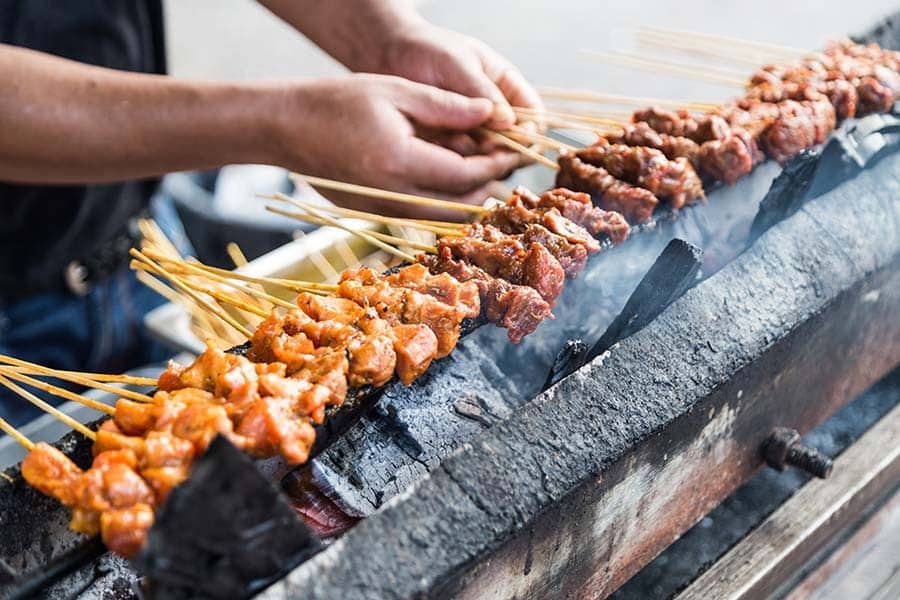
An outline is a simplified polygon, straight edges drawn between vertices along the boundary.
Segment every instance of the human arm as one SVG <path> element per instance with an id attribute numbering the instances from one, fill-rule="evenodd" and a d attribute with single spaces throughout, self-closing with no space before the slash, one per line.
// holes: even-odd
<path id="1" fill-rule="evenodd" d="M 496 105 L 490 126 L 503 129 L 516 121 L 510 106 L 542 108 L 541 100 L 532 87 L 510 62 L 481 41 L 430 24 L 417 13 L 409 0 L 358 0 L 335 2 L 324 2 L 317 0 L 259 0 L 263 5 L 297 29 L 351 70 L 396 75 L 470 96 L 488 98 Z"/>
<path id="2" fill-rule="evenodd" d="M 465 157 L 417 137 L 417 128 L 467 131 L 485 122 L 493 107 L 485 99 L 473 99 L 392 77 L 360 75 L 327 80 L 236 83 L 196 82 L 90 66 L 32 51 L 0 44 L 0 80 L 6 81 L 0 104 L 0 180 L 25 183 L 91 183 L 157 176 L 172 171 L 211 168 L 231 163 L 265 163 L 307 173 L 388 189 L 475 201 L 487 183 L 506 174 L 518 164 L 517 156 L 499 152 Z"/>

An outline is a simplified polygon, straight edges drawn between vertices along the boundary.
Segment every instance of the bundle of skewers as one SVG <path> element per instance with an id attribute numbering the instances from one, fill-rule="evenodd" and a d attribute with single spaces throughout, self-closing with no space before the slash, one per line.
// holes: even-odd
<path id="1" fill-rule="evenodd" d="M 465 223 L 403 219 L 332 207 L 315 206 L 280 194 L 268 198 L 293 205 L 293 211 L 272 207 L 273 211 L 322 225 L 343 228 L 408 264 L 385 272 L 363 267 L 346 269 L 333 284 L 243 275 L 182 258 L 158 242 L 133 251 L 133 266 L 151 286 L 162 286 L 236 332 L 237 340 L 249 340 L 241 352 L 226 352 L 211 345 L 188 367 L 171 363 L 158 380 L 130 382 L 157 386 L 152 395 L 111 388 L 121 397 L 113 408 L 29 377 L 28 372 L 71 379 L 91 387 L 106 386 L 88 374 L 65 374 L 6 357 L 0 371 L 0 382 L 31 402 L 43 402 L 11 379 L 94 407 L 110 417 L 94 432 L 45 403 L 37 404 L 94 441 L 94 462 L 84 471 L 51 445 L 33 444 L 4 421 L 0 426 L 29 449 L 21 470 L 28 483 L 72 509 L 72 529 L 91 535 L 100 534 L 109 549 L 129 557 L 140 550 L 157 508 L 188 475 L 192 463 L 218 435 L 257 458 L 279 457 L 292 466 L 308 461 L 319 423 L 356 391 L 382 387 L 394 378 L 408 385 L 426 373 L 433 360 L 449 355 L 458 342 L 465 322 L 480 318 L 507 329 L 509 339 L 516 344 L 549 317 L 567 278 L 577 277 L 591 255 L 628 238 L 630 226 L 647 222 L 662 203 L 676 210 L 704 198 L 704 182 L 734 183 L 768 155 L 781 162 L 822 141 L 839 120 L 890 109 L 899 90 L 897 53 L 840 42 L 792 65 L 763 67 L 751 80 L 743 97 L 725 106 L 672 110 L 656 107 L 635 111 L 629 123 L 612 123 L 591 147 L 577 149 L 556 143 L 559 161 L 540 160 L 558 171 L 557 188 L 538 195 L 519 188 L 505 201 L 483 208 L 304 177 L 314 185 L 468 213 L 476 222 Z M 349 227 L 341 216 L 427 232 L 436 236 L 433 244 Z M 538 146 L 554 146 L 550 138 L 518 129 L 491 137 L 532 157 L 538 151 L 515 140 Z M 297 295 L 292 303 L 268 292 L 273 286 Z"/>

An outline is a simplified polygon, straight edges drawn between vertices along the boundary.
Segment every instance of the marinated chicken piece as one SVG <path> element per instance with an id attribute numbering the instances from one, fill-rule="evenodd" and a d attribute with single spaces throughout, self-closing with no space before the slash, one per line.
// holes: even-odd
<path id="1" fill-rule="evenodd" d="M 197 455 L 202 454 L 217 435 L 222 435 L 240 448 L 244 445 L 242 440 L 234 434 L 234 428 L 224 406 L 200 403 L 188 405 L 176 416 L 172 425 L 172 434 L 180 438 L 191 442 Z"/>
<path id="2" fill-rule="evenodd" d="M 438 341 L 433 331 L 426 326 L 421 324 L 401 324 L 393 326 L 392 331 L 396 361 L 395 371 L 402 384 L 409 385 L 416 379 L 427 371 L 433 359 L 438 354 Z"/>
<path id="3" fill-rule="evenodd" d="M 573 152 L 559 156 L 560 169 L 556 179 L 556 186 L 590 194 L 603 210 L 614 211 L 623 215 L 629 224 L 637 224 L 649 222 L 659 201 L 655 195 L 650 191 L 624 182 L 614 177 L 603 168 L 584 161 Z"/>
<path id="4" fill-rule="evenodd" d="M 37 442 L 21 463 L 21 472 L 24 479 L 33 487 L 43 494 L 55 498 L 65 505 L 71 507 L 75 504 L 76 486 L 82 475 L 82 470 L 67 456 L 56 448 L 44 442 Z"/>
<path id="5" fill-rule="evenodd" d="M 421 265 L 415 264 L 400 269 L 395 273 L 383 278 L 390 286 L 411 289 L 433 297 L 448 305 L 455 307 L 463 311 L 465 318 L 476 318 L 480 313 L 481 309 L 476 286 L 455 280 L 452 276 L 443 273 L 434 275 Z"/>
<path id="6" fill-rule="evenodd" d="M 100 517 L 100 523 L 101 537 L 105 546 L 111 551 L 128 558 L 134 557 L 141 549 L 146 539 L 148 532 L 154 521 L 154 512 L 152 506 L 148 504 L 135 504 L 135 505 L 103 512 Z"/>
<path id="7" fill-rule="evenodd" d="M 556 234 L 541 225 L 533 224 L 528 226 L 520 238 L 523 245 L 539 244 L 548 250 L 553 257 L 557 259 L 568 277 L 574 278 L 582 272 L 587 262 L 588 253 L 584 245 L 571 242 L 564 237 Z M 599 245 L 597 245 L 595 252 L 599 250 Z M 597 242 L 591 238 L 592 241 Z"/>
<path id="8" fill-rule="evenodd" d="M 237 432 L 246 442 L 243 449 L 258 457 L 282 456 L 288 464 L 300 464 L 306 462 L 315 439 L 315 431 L 308 419 L 298 416 L 294 399 L 271 396 L 258 399 L 243 417 L 237 428 Z"/>
<path id="9" fill-rule="evenodd" d="M 296 302 L 300 309 L 314 321 L 335 321 L 347 325 L 353 325 L 362 316 L 366 309 L 349 299 L 330 296 L 322 296 L 304 292 L 297 295 Z"/>

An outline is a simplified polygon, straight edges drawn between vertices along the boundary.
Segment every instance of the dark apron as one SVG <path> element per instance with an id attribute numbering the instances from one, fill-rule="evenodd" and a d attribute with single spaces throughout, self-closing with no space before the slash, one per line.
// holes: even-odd
<path id="1" fill-rule="evenodd" d="M 66 269 L 76 261 L 91 262 L 95 256 L 110 254 L 108 246 L 118 243 L 132 218 L 144 210 L 158 182 L 142 181 L 88 186 L 48 186 L 0 184 L 0 301 L 11 302 L 39 293 L 66 290 Z M 86 63 L 123 70 L 152 73 L 165 73 L 165 55 L 161 0 L 77 0 L 69 3 L 56 0 L 0 0 L 0 42 L 34 49 Z"/>

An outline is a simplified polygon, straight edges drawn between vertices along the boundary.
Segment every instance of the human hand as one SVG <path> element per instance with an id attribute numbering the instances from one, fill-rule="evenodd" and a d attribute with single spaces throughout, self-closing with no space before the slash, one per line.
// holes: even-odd
<path id="1" fill-rule="evenodd" d="M 494 103 L 495 109 L 488 126 L 495 129 L 506 129 L 517 121 L 511 107 L 542 109 L 543 105 L 538 94 L 515 66 L 485 43 L 465 35 L 438 27 L 421 20 L 393 32 L 386 44 L 379 72 L 393 74 L 472 97 L 488 98 Z"/>
<path id="2" fill-rule="evenodd" d="M 489 194 L 490 183 L 508 176 L 520 163 L 519 155 L 500 149 L 484 153 L 458 152 L 449 148 L 457 138 L 482 125 L 491 117 L 494 107 L 490 101 L 480 97 L 473 98 L 395 77 L 379 75 L 353 75 L 345 77 L 287 86 L 277 119 L 276 134 L 281 166 L 307 174 L 390 190 L 470 203 L 481 203 Z M 462 215 L 455 211 L 439 211 L 341 193 L 327 192 L 327 196 L 338 204 L 386 214 L 458 220 Z"/>

